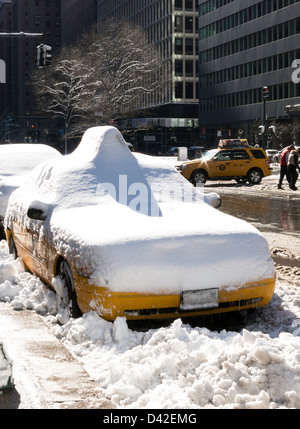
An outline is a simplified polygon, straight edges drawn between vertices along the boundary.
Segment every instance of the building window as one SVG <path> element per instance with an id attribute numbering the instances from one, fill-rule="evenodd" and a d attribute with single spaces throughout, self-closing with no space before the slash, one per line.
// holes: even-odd
<path id="1" fill-rule="evenodd" d="M 183 17 L 181 16 L 175 16 L 175 32 L 179 33 L 183 33 Z"/>
<path id="2" fill-rule="evenodd" d="M 183 97 L 183 83 L 181 82 L 175 82 L 175 98 L 180 99 L 184 98 Z"/>
<path id="3" fill-rule="evenodd" d="M 190 38 L 186 38 L 185 41 L 185 55 L 194 55 L 194 39 Z"/>
<path id="4" fill-rule="evenodd" d="M 193 17 L 185 17 L 185 32 L 188 33 L 192 33 L 194 32 L 193 25 Z"/>
<path id="5" fill-rule="evenodd" d="M 175 38 L 175 54 L 182 55 L 183 53 L 183 39 L 181 38 Z"/>
<path id="6" fill-rule="evenodd" d="M 182 10 L 183 6 L 183 0 L 175 0 L 175 9 L 178 10 Z"/>
<path id="7" fill-rule="evenodd" d="M 193 83 L 194 82 L 186 82 L 185 87 L 185 98 L 188 99 L 192 99 L 194 98 Z"/>
<path id="8" fill-rule="evenodd" d="M 188 10 L 193 10 L 193 0 L 185 0 L 185 9 Z"/>
<path id="9" fill-rule="evenodd" d="M 185 63 L 185 76 L 189 77 L 193 77 L 194 76 L 193 69 L 193 64 L 194 62 L 190 60 L 186 60 Z"/>
<path id="10" fill-rule="evenodd" d="M 175 76 L 183 76 L 183 61 L 181 60 L 175 60 Z"/>

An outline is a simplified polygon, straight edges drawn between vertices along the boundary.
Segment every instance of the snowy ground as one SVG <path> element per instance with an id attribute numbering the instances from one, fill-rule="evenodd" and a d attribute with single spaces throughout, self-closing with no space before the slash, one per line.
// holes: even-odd
<path id="1" fill-rule="evenodd" d="M 153 409 L 242 408 L 300 408 L 300 258 L 298 238 L 293 235 L 293 242 L 287 234 L 285 243 L 280 235 L 266 234 L 273 254 L 282 256 L 288 263 L 276 265 L 277 279 L 275 294 L 269 306 L 257 310 L 245 320 L 236 321 L 222 318 L 216 321 L 205 319 L 190 321 L 177 320 L 164 324 L 137 324 L 131 325 L 121 318 L 112 323 L 100 319 L 95 313 L 91 312 L 76 320 L 70 320 L 65 312 L 60 309 L 55 294 L 45 287 L 39 279 L 24 271 L 21 262 L 11 259 L 5 241 L 0 241 L 0 299 L 17 310 L 33 310 L 40 314 L 57 337 L 67 347 L 104 391 L 107 398 L 114 402 L 117 408 Z M 278 166 L 272 175 L 257 186 L 238 186 L 231 182 L 224 186 L 223 190 L 233 187 L 240 193 L 279 192 L 294 193 L 288 189 L 277 192 Z"/>
<path id="2" fill-rule="evenodd" d="M 225 322 L 224 327 L 217 330 L 209 328 L 209 321 L 201 320 L 194 324 L 184 323 L 179 319 L 164 326 L 140 330 L 129 326 L 125 320 L 120 318 L 113 323 L 102 320 L 95 313 L 91 312 L 76 320 L 68 320 L 58 305 L 55 294 L 47 289 L 39 279 L 23 271 L 21 263 L 12 259 L 8 252 L 6 244 L 3 240 L 0 244 L 0 299 L 17 309 L 35 310 L 43 317 L 49 327 L 66 346 L 104 390 L 107 398 L 112 400 L 118 408 L 153 409 L 242 408 L 300 408 L 300 268 L 277 267 L 278 279 L 275 295 L 268 307 L 256 310 L 240 328 L 229 329 Z"/>

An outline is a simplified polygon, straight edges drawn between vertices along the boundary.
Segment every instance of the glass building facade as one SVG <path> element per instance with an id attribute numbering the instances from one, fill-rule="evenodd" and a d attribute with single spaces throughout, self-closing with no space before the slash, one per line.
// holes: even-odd
<path id="1" fill-rule="evenodd" d="M 249 126 L 250 121 L 261 121 L 263 114 L 263 99 L 262 88 L 266 85 L 269 89 L 269 99 L 266 104 L 266 115 L 269 120 L 278 120 L 288 118 L 286 106 L 300 104 L 300 85 L 292 80 L 292 75 L 295 70 L 292 66 L 296 59 L 300 59 L 300 0 L 199 0 L 199 116 L 200 126 L 222 130 L 237 129 Z"/>

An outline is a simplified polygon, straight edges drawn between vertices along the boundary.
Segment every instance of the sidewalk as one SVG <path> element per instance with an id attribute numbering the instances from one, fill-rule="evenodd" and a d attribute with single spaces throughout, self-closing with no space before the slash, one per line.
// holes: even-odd
<path id="1" fill-rule="evenodd" d="M 8 303 L 0 303 L 0 340 L 3 341 L 13 362 L 13 373 L 15 388 L 0 395 L 0 409 L 114 409 L 114 405 L 104 397 L 103 391 L 91 380 L 86 372 L 59 340 L 51 333 L 39 315 L 35 312 L 25 311 L 15 312 Z"/>

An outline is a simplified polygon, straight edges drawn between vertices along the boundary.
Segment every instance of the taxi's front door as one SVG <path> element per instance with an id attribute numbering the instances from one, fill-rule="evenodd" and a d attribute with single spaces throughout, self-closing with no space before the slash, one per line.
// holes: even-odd
<path id="1" fill-rule="evenodd" d="M 232 153 L 232 162 L 233 176 L 246 176 L 248 171 L 249 171 L 250 165 L 250 161 L 251 163 L 250 157 L 246 151 L 246 150 L 241 149 L 239 150 L 234 150 Z"/>
<path id="2" fill-rule="evenodd" d="M 213 177 L 226 177 L 231 175 L 232 166 L 231 151 L 221 151 L 214 157 L 213 158 L 210 163 L 210 176 Z"/>

